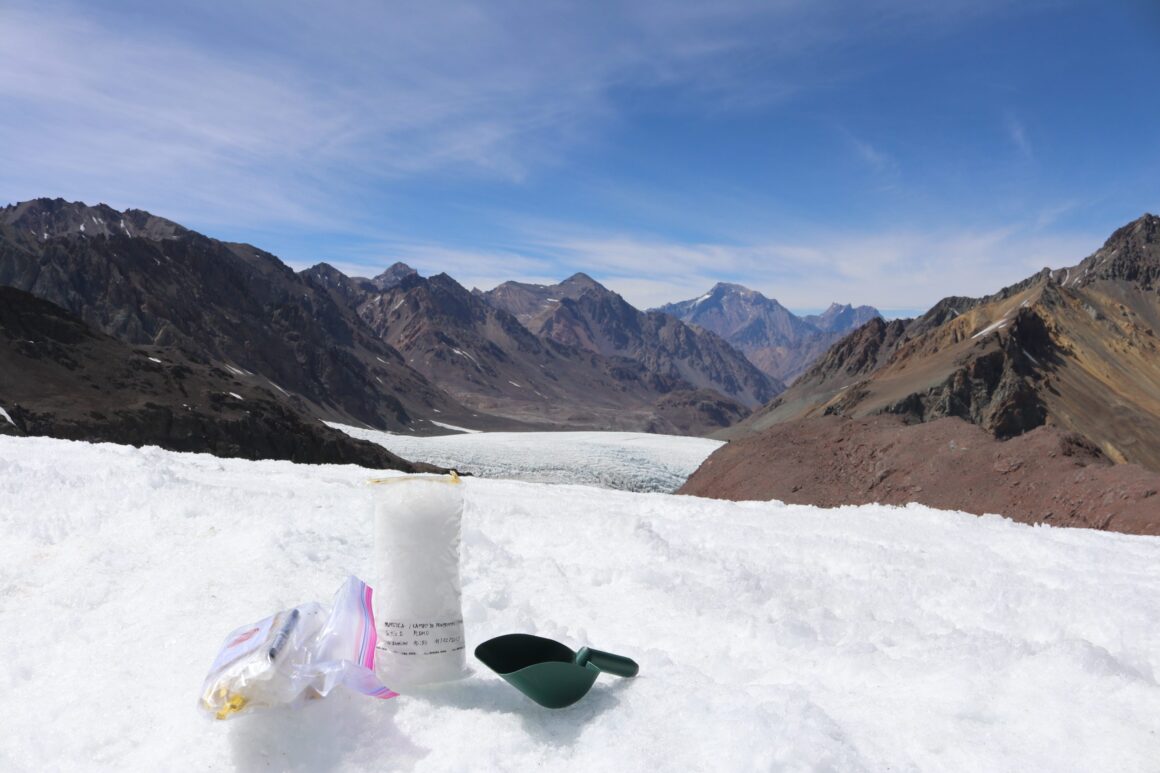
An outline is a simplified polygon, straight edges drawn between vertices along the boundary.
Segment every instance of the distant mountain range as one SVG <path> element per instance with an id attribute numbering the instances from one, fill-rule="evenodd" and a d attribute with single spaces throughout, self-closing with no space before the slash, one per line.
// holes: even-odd
<path id="1" fill-rule="evenodd" d="M 684 381 L 696 388 L 716 389 L 748 406 L 759 406 L 784 389 L 783 383 L 764 374 L 741 354 L 715 334 L 689 326 L 671 315 L 656 311 L 642 312 L 583 273 L 579 273 L 556 285 L 539 285 L 514 282 L 503 283 L 491 291 L 477 294 L 492 306 L 508 311 L 538 336 L 602 355 L 628 357 L 643 363 L 649 371 L 667 378 Z"/>
<path id="2" fill-rule="evenodd" d="M 660 306 L 657 311 L 669 314 L 685 322 L 716 333 L 739 350 L 765 373 L 783 382 L 790 383 L 833 344 L 867 321 L 881 316 L 874 307 L 833 304 L 820 315 L 797 316 L 773 299 L 738 284 L 719 283 L 698 298 Z"/>
<path id="3" fill-rule="evenodd" d="M 475 429 L 593 428 L 702 434 L 734 423 L 784 389 L 717 336 L 655 312 L 640 312 L 586 276 L 561 283 L 556 313 L 529 328 L 495 296 L 469 292 L 445 274 L 427 278 L 399 263 L 372 279 L 346 277 L 324 263 L 298 274 L 272 255 L 254 246 L 215 240 L 145 212 L 39 198 L 0 209 L 0 283 L 55 305 L 59 319 L 42 306 L 22 316 L 52 327 L 67 318 L 81 330 L 54 344 L 54 362 L 31 363 L 19 336 L 0 336 L 6 361 L 20 364 L 0 373 L 0 404 L 10 416 L 3 431 L 128 439 L 224 453 L 268 455 L 277 444 L 283 457 L 307 458 L 289 442 L 275 443 L 276 432 L 318 433 L 303 428 L 321 419 L 394 431 L 437 434 L 460 426 Z M 113 412 L 114 405 L 141 406 L 147 402 L 165 408 L 151 413 Z M 354 459 L 362 452 L 350 447 L 311 458 Z M 37 394 L 27 373 L 39 373 L 51 393 Z M 551 288 L 511 285 L 504 291 L 539 294 Z M 151 357 L 174 365 L 175 371 L 156 372 Z M 173 390 L 186 398 L 175 404 L 161 398 Z M 117 389 L 91 387 L 107 375 Z M 390 459 L 363 457 L 364 463 L 398 464 Z M 235 423 L 210 433 L 207 422 Z M 95 424 L 121 427 L 101 433 Z M 327 428 L 317 446 L 330 444 Z"/>
<path id="4" fill-rule="evenodd" d="M 917 422 L 954 415 L 981 426 L 997 438 L 1009 438 L 1044 424 L 1077 434 L 1098 447 L 1108 458 L 1160 471 L 1160 216 L 1146 215 L 1114 232 L 1101 249 L 1071 268 L 1043 271 L 983 298 L 948 297 L 914 320 L 872 320 L 830 349 L 783 394 L 736 429 L 737 433 L 770 429 L 783 422 L 827 414 L 860 417 L 889 412 Z"/>
<path id="5" fill-rule="evenodd" d="M 372 279 L 348 277 L 325 263 L 302 272 L 304 277 L 353 309 L 379 338 L 404 354 L 407 363 L 474 410 L 525 421 L 577 427 L 613 428 L 682 433 L 699 433 L 730 425 L 783 389 L 717 338 L 692 330 L 670 318 L 697 346 L 664 360 L 642 356 L 643 352 L 664 350 L 668 345 L 657 330 L 635 328 L 635 348 L 590 347 L 531 328 L 487 294 L 470 292 L 444 273 L 427 279 L 401 263 Z M 573 279 L 563 284 L 575 289 L 583 281 L 585 292 L 614 307 L 630 324 L 643 315 L 591 279 Z M 605 317 L 600 323 L 611 331 L 616 321 Z"/>

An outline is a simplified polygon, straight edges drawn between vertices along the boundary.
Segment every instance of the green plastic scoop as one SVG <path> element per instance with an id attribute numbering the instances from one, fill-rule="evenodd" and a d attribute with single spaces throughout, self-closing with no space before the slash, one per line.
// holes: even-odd
<path id="1" fill-rule="evenodd" d="M 639 664 L 628 658 L 585 647 L 576 652 L 556 641 L 532 635 L 516 633 L 497 637 L 480 644 L 475 650 L 475 656 L 510 684 L 537 703 L 548 708 L 563 708 L 576 702 L 586 695 L 601 671 L 623 677 L 634 677 L 639 671 Z"/>

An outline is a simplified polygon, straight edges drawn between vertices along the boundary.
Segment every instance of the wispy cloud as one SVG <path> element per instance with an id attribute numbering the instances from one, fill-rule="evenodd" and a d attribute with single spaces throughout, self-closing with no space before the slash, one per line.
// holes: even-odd
<path id="1" fill-rule="evenodd" d="M 1044 266 L 1059 267 L 1077 262 L 1098 247 L 1105 235 L 1080 234 L 1045 236 L 1020 225 L 981 231 L 948 229 L 908 230 L 860 233 L 819 233 L 796 240 L 742 244 L 679 244 L 624 238 L 591 238 L 557 241 L 552 245 L 559 259 L 577 265 L 592 266 L 593 273 L 638 305 L 649 306 L 699 295 L 716 281 L 739 281 L 795 307 L 823 307 L 834 301 L 910 308 L 930 306 L 953 287 L 955 293 L 981 295 L 1022 279 Z"/>
<path id="2" fill-rule="evenodd" d="M 821 232 L 801 235 L 791 240 L 757 240 L 747 243 L 683 243 L 623 234 L 596 233 L 564 225 L 514 237 L 517 248 L 488 250 L 458 249 L 444 245 L 398 244 L 384 248 L 387 255 L 378 260 L 366 256 L 343 263 L 348 273 L 373 274 L 395 260 L 403 260 L 426 274 L 445 271 L 468 287 L 490 288 L 505 280 L 552 284 L 577 271 L 585 271 L 639 307 L 647 308 L 698 296 L 718 281 L 740 282 L 794 308 L 823 308 L 832 302 L 876 305 L 881 308 L 926 309 L 946 294 L 985 295 L 1025 278 L 1044 266 L 1056 268 L 1074 264 L 1098 248 L 1106 234 L 1071 233 L 1044 235 L 1031 223 L 1019 223 L 991 229 L 971 230 L 950 228 L 906 229 L 871 232 Z"/>
<path id="3" fill-rule="evenodd" d="M 686 4 L 626 8 L 609 7 L 599 13 L 564 7 L 529 9 L 525 4 L 449 2 L 432 6 L 370 2 L 270 4 L 241 2 L 221 19 L 208 18 L 203 10 L 173 4 L 174 19 L 89 5 L 63 2 L 22 3 L 17 0 L 0 8 L 0 96 L 8 105 L 0 118 L 0 161 L 7 171 L 1 195 L 18 196 L 65 188 L 85 197 L 167 208 L 213 220 L 222 217 L 280 219 L 340 215 L 343 202 L 360 186 L 446 170 L 515 181 L 558 158 L 565 148 L 587 142 L 613 114 L 609 91 L 623 84 L 693 83 L 702 100 L 734 100 L 731 90 L 750 93 L 731 75 L 729 55 L 761 42 L 737 26 L 742 16 L 792 14 L 795 2 L 772 3 L 765 10 L 728 3 L 711 12 Z M 235 21 L 243 26 L 241 41 L 220 33 Z"/>
<path id="4" fill-rule="evenodd" d="M 898 170 L 898 166 L 894 157 L 867 141 L 859 138 L 847 131 L 844 132 L 848 142 L 857 156 L 873 171 L 880 174 L 895 174 Z"/>
<path id="5" fill-rule="evenodd" d="M 1005 125 L 1008 137 L 1010 141 L 1023 157 L 1029 159 L 1033 157 L 1033 149 L 1024 124 L 1016 114 L 1012 112 L 1008 112 L 1005 117 Z"/>
<path id="6" fill-rule="evenodd" d="M 14 199 L 47 192 L 154 209 L 201 223 L 344 224 L 353 200 L 393 180 L 444 174 L 518 182 L 599 137 L 616 119 L 618 90 L 679 88 L 673 110 L 735 110 L 770 103 L 834 78 L 820 53 L 875 28 L 874 19 L 923 19 L 929 14 L 920 0 L 893 0 L 850 21 L 842 3 L 744 0 L 574 4 L 478 3 L 458 0 L 429 5 L 371 1 L 276 3 L 241 0 L 227 5 L 177 2 L 149 6 L 126 1 L 97 4 L 52 0 L 8 0 L 0 11 L 0 164 L 5 170 L 0 196 Z"/>

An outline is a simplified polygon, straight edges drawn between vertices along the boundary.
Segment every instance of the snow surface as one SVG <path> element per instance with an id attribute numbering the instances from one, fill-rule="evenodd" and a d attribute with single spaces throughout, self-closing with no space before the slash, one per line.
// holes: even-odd
<path id="1" fill-rule="evenodd" d="M 469 359 L 479 368 L 478 362 L 474 356 L 464 351 L 457 348 L 451 348 L 454 353 Z"/>
<path id="2" fill-rule="evenodd" d="M 1009 323 L 1009 319 L 1005 317 L 989 325 L 982 330 L 972 336 L 972 339 L 976 339 L 989 333 L 1004 328 Z"/>
<path id="3" fill-rule="evenodd" d="M 469 651 L 495 634 L 523 631 L 632 656 L 642 668 L 635 680 L 603 676 L 582 702 L 555 712 L 534 705 L 476 662 L 471 678 L 381 701 L 341 693 L 296 711 L 279 710 L 213 723 L 194 708 L 202 679 L 227 631 L 292 604 L 328 599 L 349 572 L 372 578 L 370 471 L 351 466 L 300 466 L 44 439 L 0 438 L 0 727 L 0 770 L 168 770 L 421 771 L 518 770 L 1155 771 L 1160 749 L 1155 717 L 1160 716 L 1160 539 L 1030 526 L 919 507 L 862 506 L 832 510 L 477 479 L 467 480 L 463 542 L 464 609 Z"/>
<path id="4" fill-rule="evenodd" d="M 355 437 L 377 443 L 408 460 L 426 462 L 467 472 L 480 477 L 512 479 L 531 482 L 578 484 L 629 491 L 669 493 L 676 490 L 722 442 L 715 440 L 641 433 L 616 432 L 481 433 L 434 421 L 436 425 L 473 434 L 432 437 L 412 437 L 332 423 L 328 424 Z"/>
<path id="5" fill-rule="evenodd" d="M 480 431 L 442 422 L 431 420 L 429 420 L 431 424 L 450 430 L 461 433 L 466 433 L 470 434 L 475 433 L 479 433 Z M 346 427 L 341 427 L 342 429 L 346 429 Z M 379 433 L 382 434 L 389 434 L 387 433 Z"/>

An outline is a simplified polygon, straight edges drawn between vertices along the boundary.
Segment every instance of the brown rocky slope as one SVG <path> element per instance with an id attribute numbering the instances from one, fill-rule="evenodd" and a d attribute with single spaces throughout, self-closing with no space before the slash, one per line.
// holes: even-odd
<path id="1" fill-rule="evenodd" d="M 0 287 L 0 409 L 0 434 L 41 436 L 136 445 L 154 445 L 174 451 L 206 452 L 225 457 L 285 459 L 302 463 L 340 463 L 413 472 L 434 469 L 427 465 L 409 463 L 377 445 L 355 439 L 297 411 L 271 389 L 255 386 L 218 363 L 203 360 L 176 347 L 132 346 L 97 331 L 51 303 L 14 288 Z"/>
<path id="2" fill-rule="evenodd" d="M 676 493 L 732 500 L 770 500 L 825 506 L 876 503 L 902 505 L 913 501 L 933 507 L 980 514 L 995 513 L 1026 523 L 1099 529 L 1138 534 L 1160 535 L 1160 474 L 1133 464 L 1113 464 L 1095 445 L 1076 434 L 1045 426 L 1006 441 L 997 440 L 983 429 L 958 418 L 943 418 L 920 424 L 907 424 L 900 416 L 882 415 L 865 418 L 827 416 L 782 423 L 763 432 L 732 440 L 711 455 Z"/>

